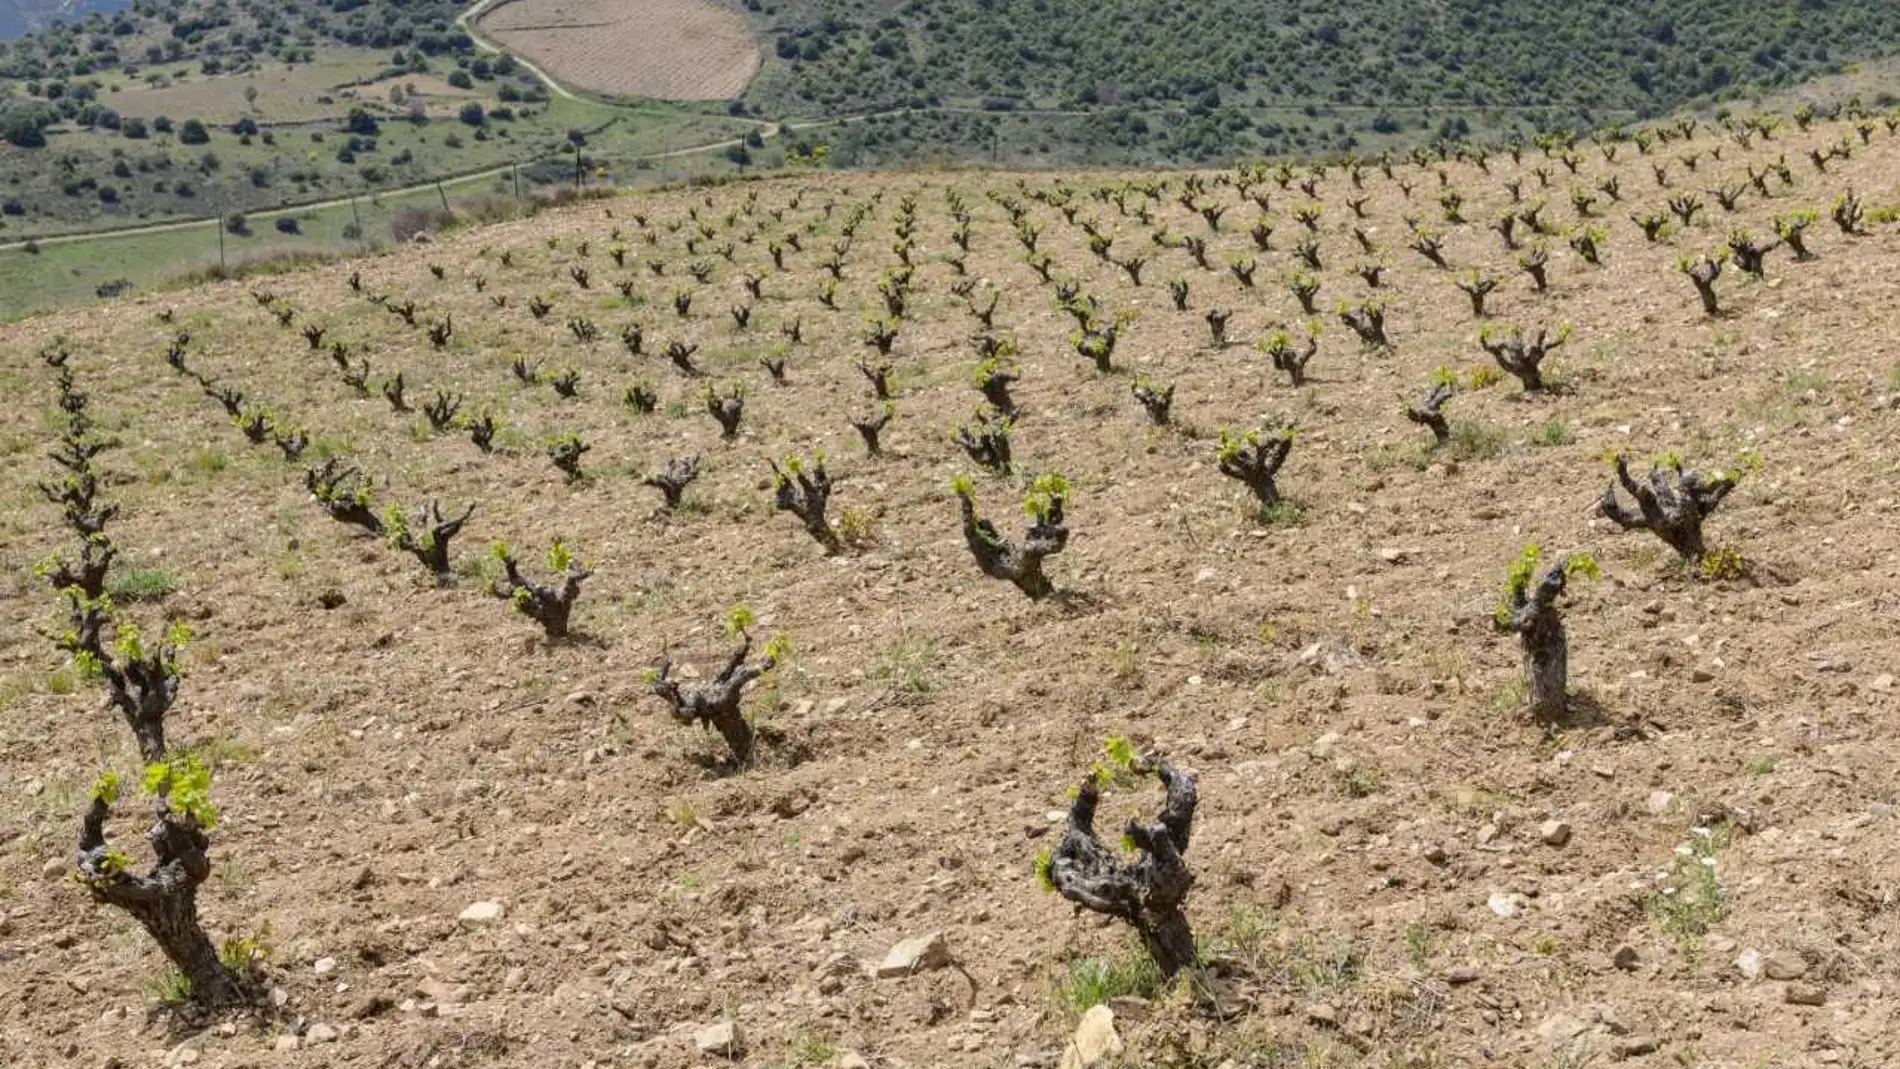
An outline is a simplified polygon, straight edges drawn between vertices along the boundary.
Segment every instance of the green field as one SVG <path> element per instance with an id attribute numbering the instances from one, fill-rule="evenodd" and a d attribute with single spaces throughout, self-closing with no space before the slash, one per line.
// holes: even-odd
<path id="1" fill-rule="evenodd" d="M 404 211 L 440 212 L 445 199 L 459 222 L 510 215 L 536 196 L 536 178 L 566 180 L 571 164 L 559 160 L 510 172 L 399 194 L 357 197 L 354 203 L 249 217 L 247 236 L 225 234 L 221 259 L 218 226 L 208 222 L 150 232 L 72 240 L 50 239 L 33 247 L 0 247 L 0 320 L 13 320 L 39 311 L 101 300 L 100 286 L 124 279 L 135 295 L 209 277 L 222 263 L 228 271 L 279 270 L 292 265 L 295 257 L 322 258 L 373 254 L 394 244 L 391 223 Z M 586 184 L 647 185 L 735 174 L 739 169 L 720 152 L 712 151 L 656 160 L 626 160 L 609 165 L 605 158 L 584 157 Z M 298 232 L 290 235 L 275 229 L 278 214 L 296 219 Z M 706 136 L 709 132 L 688 127 L 670 132 L 682 142 Z M 639 138 L 629 137 L 624 146 L 646 144 Z M 522 198 L 517 202 L 515 177 L 521 180 Z"/>

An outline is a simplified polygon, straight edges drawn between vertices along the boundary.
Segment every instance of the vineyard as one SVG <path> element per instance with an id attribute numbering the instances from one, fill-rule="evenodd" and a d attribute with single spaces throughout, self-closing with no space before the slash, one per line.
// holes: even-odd
<path id="1" fill-rule="evenodd" d="M 0 826 L 1 1051 L 7 1064 L 509 1066 L 1882 1066 L 1899 1061 L 1900 864 L 1894 767 L 1878 725 L 1894 712 L 1895 511 L 1900 120 L 1800 113 L 1432 153 L 1190 173 L 801 175 L 594 199 L 358 260 L 5 325 L 0 748 L 14 772 Z"/>

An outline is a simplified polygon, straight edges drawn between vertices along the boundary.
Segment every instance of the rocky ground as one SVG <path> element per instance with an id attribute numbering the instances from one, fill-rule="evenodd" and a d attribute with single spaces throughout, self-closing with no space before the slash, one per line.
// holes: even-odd
<path id="1" fill-rule="evenodd" d="M 1576 172 L 1540 153 L 1365 171 L 1361 194 L 1337 167 L 1317 184 L 1321 336 L 1306 386 L 1292 388 L 1252 343 L 1307 324 L 1287 286 L 1307 195 L 1264 178 L 1272 249 L 1250 252 L 1258 207 L 1212 176 L 1195 206 L 1228 205 L 1218 232 L 1178 201 L 1184 175 L 817 175 L 589 203 L 378 258 L 4 326 L 1 749 L 10 769 L 0 823 L 0 1061 L 17 1066 L 1025 1066 L 1881 1066 L 1899 1064 L 1900 864 L 1888 722 L 1895 710 L 1896 251 L 1890 222 L 1849 236 L 1827 214 L 1851 186 L 1872 210 L 1895 201 L 1892 135 L 1792 125 L 1745 148 L 1717 130 L 1615 157 L 1580 142 Z M 52 643 L 65 617 L 33 565 L 71 539 L 36 488 L 55 429 L 53 375 L 33 355 L 60 337 L 104 427 L 122 618 L 194 629 L 171 736 L 213 766 L 220 823 L 199 907 L 211 932 L 268 944 L 267 993 L 257 1013 L 200 1019 L 157 998 L 165 963 L 146 934 L 72 880 L 75 822 L 101 769 L 137 770 L 130 736 Z M 1159 988 L 1127 931 L 1040 889 L 1034 859 L 1060 839 L 1069 793 L 1116 735 L 1199 774 L 1188 913 L 1208 968 L 1200 987 Z M 1612 452 L 1742 472 L 1707 533 L 1742 559 L 1713 579 L 1594 514 Z M 1528 542 L 1594 554 L 1601 578 L 1573 582 L 1562 606 L 1571 642 L 1569 715 L 1548 725 L 1527 716 L 1516 643 L 1491 623 L 1504 574 Z M 727 608 L 745 602 L 792 653 L 748 692 L 746 709 L 771 734 L 750 768 L 730 768 L 720 736 L 672 722 L 646 674 L 664 652 L 689 683 L 719 670 Z M 366 473 L 375 505 L 476 505 L 439 589 L 412 557 L 326 518 L 304 487 L 304 469 L 333 454 Z M 1068 546 L 1047 563 L 1059 595 L 1036 602 L 978 571 L 959 529 L 951 476 L 971 473 L 982 512 L 1018 540 L 1031 476 L 1066 474 Z M 1014 475 L 985 475 L 948 438 L 978 400 L 962 277 L 999 292 L 994 331 L 1019 349 Z M 868 457 L 847 420 L 880 410 L 853 361 L 908 197 L 914 196 L 916 267 L 883 458 Z M 556 536 L 590 565 L 571 642 L 553 644 L 487 590 L 486 544 L 506 539 L 533 573 Z M 1549 362 L 1554 392 L 1490 383 L 1461 268 L 1496 274 L 1495 323 L 1575 328 Z M 1725 268 L 1711 318 L 1675 264 L 1805 207 L 1811 262 L 1774 250 L 1760 282 Z M 1000 199 L 1021 203 L 1052 269 L 1129 322 L 1105 375 L 1071 349 L 1072 323 L 1026 257 Z M 1215 463 L 1220 434 L 1275 420 L 1299 428 L 1279 484 L 1294 504 L 1263 516 Z M 824 447 L 846 549 L 831 557 L 774 503 L 769 460 Z M 1558 229 L 1603 228 L 1601 266 L 1553 232 L 1543 295 L 1491 229 L 1515 179 Z M 164 351 L 184 330 L 189 367 L 311 435 L 300 462 L 252 444 Z M 419 414 L 440 388 L 502 421 L 492 455 Z M 1458 374 L 1447 446 L 1401 415 L 1442 366 Z M 747 385 L 739 439 L 724 444 L 699 392 L 734 379 Z M 1382 298 L 1392 348 L 1364 349 L 1331 309 Z M 640 477 L 689 454 L 704 470 L 672 513 Z M 372 365 L 360 396 L 298 331 L 309 324 Z M 1793 176 L 1723 212 L 1711 194 L 1786 155 Z M 1709 203 L 1652 245 L 1631 220 L 1684 193 Z M 1129 394 L 1134 375 L 1176 387 L 1172 426 L 1152 426 Z M 588 443 L 582 483 L 565 483 L 543 446 L 568 431 Z M 1104 834 L 1159 802 L 1154 787 L 1111 789 Z M 867 208 L 828 309 L 823 266 L 857 206 Z M 1140 280 L 1088 251 L 1087 220 L 1146 265 Z M 1445 271 L 1408 249 L 1407 213 L 1443 234 Z M 750 299 L 743 283 L 787 232 L 803 236 Z M 971 217 L 966 277 L 955 268 L 951 191 Z M 670 340 L 697 343 L 698 380 L 656 356 Z M 1153 201 L 1091 198 L 1132 180 L 1167 184 Z M 115 827 L 135 866 L 148 863 L 126 800 Z M 400 369 L 412 411 L 396 413 L 375 388 Z M 1209 269 L 1151 235 L 1204 237 Z M 1227 348 L 1209 345 L 1208 308 L 1232 309 Z M 1817 172 L 1806 151 L 1847 140 L 1855 151 Z M 659 407 L 641 415 L 621 394 L 649 379 Z M 415 328 L 366 299 L 417 303 Z M 784 342 L 786 386 L 756 363 Z M 1578 220 L 1570 190 L 1598 190 L 1593 219 Z M 545 383 L 568 366 L 581 375 L 574 399 Z M 1458 190 L 1465 224 L 1444 222 L 1443 192 Z M 1189 312 L 1174 311 L 1166 283 L 1189 280 Z M 1376 293 L 1353 269 L 1385 263 Z M 1255 256 L 1253 289 L 1228 266 Z M 641 323 L 644 356 L 618 340 Z"/>

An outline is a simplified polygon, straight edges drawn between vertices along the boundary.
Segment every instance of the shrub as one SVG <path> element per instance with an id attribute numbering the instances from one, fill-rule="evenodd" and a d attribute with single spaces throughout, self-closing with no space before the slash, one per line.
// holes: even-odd
<path id="1" fill-rule="evenodd" d="M 967 477 L 959 476 L 952 481 L 952 490 L 958 499 L 965 539 L 981 570 L 989 576 L 1010 581 L 1032 599 L 1040 599 L 1053 593 L 1055 588 L 1042 569 L 1045 558 L 1062 552 L 1070 536 L 1063 517 L 1069 484 L 1058 472 L 1036 477 L 1024 502 L 1024 510 L 1033 520 L 1020 547 L 1001 535 L 989 520 L 978 517 L 973 484 Z"/>
<path id="2" fill-rule="evenodd" d="M 740 605 L 729 614 L 726 631 L 739 642 L 722 669 L 707 683 L 683 684 L 671 677 L 672 662 L 664 657 L 646 673 L 650 693 L 666 702 L 678 722 L 716 729 L 729 746 L 734 763 L 743 766 L 751 760 L 757 735 L 740 708 L 745 688 L 778 665 L 788 650 L 788 642 L 780 635 L 767 643 L 763 660 L 748 665 L 752 640 L 748 630 L 754 620 L 750 610 Z"/>
<path id="3" fill-rule="evenodd" d="M 1624 530 L 1649 530 L 1678 553 L 1681 558 L 1692 563 L 1701 561 L 1707 552 L 1701 526 L 1739 482 L 1740 474 L 1719 471 L 1709 474 L 1684 469 L 1680 458 L 1670 458 L 1666 466 L 1653 466 L 1645 483 L 1631 477 L 1625 457 L 1619 454 L 1613 458 L 1615 481 L 1597 501 L 1598 512 Z M 1634 509 L 1620 503 L 1616 491 L 1619 485 L 1635 502 Z"/>
<path id="4" fill-rule="evenodd" d="M 1188 847 L 1198 797 L 1196 776 L 1153 754 L 1137 755 L 1131 742 L 1123 738 L 1110 738 L 1106 748 L 1106 760 L 1095 764 L 1074 792 L 1065 833 L 1055 850 L 1036 858 L 1036 873 L 1043 885 L 1082 908 L 1121 920 L 1134 928 L 1165 981 L 1200 967 L 1198 949 L 1183 907 L 1194 880 L 1182 857 Z M 1153 822 L 1130 821 L 1122 844 L 1139 854 L 1135 858 L 1101 841 L 1093 826 L 1103 791 L 1109 786 L 1147 775 L 1154 775 L 1164 787 L 1164 801 Z"/>
<path id="5" fill-rule="evenodd" d="M 518 611 L 540 623 L 549 641 L 567 638 L 572 609 L 584 580 L 593 573 L 575 561 L 568 547 L 558 539 L 551 544 L 547 558 L 548 568 L 558 576 L 561 584 L 558 588 L 527 579 L 520 573 L 516 559 L 505 544 L 497 543 L 493 548 L 494 555 L 503 566 L 506 578 L 490 587 L 493 593 L 510 601 Z"/>
<path id="6" fill-rule="evenodd" d="M 1595 560 L 1585 553 L 1562 556 L 1532 585 L 1542 548 L 1535 543 L 1527 545 L 1511 568 L 1493 617 L 1499 628 L 1518 635 L 1530 694 L 1530 712 L 1539 721 L 1549 721 L 1561 715 L 1567 706 L 1567 637 L 1557 605 L 1569 578 L 1576 574 L 1593 579 L 1600 574 Z"/>

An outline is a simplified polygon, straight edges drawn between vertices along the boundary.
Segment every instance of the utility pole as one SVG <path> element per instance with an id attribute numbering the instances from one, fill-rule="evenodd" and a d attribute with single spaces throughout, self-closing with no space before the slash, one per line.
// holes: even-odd
<path id="1" fill-rule="evenodd" d="M 435 184 L 445 214 L 452 214 L 442 182 L 438 179 Z"/>
<path id="2" fill-rule="evenodd" d="M 513 182 L 514 196 L 518 202 L 521 198 L 518 164 L 511 162 L 511 173 Z"/>
<path id="3" fill-rule="evenodd" d="M 220 272 L 226 271 L 226 263 L 224 233 L 224 221 L 223 216 L 219 215 L 216 220 L 218 233 L 218 242 L 220 265 Z"/>
<path id="4" fill-rule="evenodd" d="M 581 147 L 579 143 L 575 143 L 573 147 L 575 155 L 575 188 L 577 192 L 581 190 L 583 180 Z"/>
<path id="5" fill-rule="evenodd" d="M 350 198 L 350 204 L 352 211 L 353 219 L 358 237 L 359 245 L 365 241 L 366 236 L 363 232 L 360 216 L 355 195 L 351 193 Z"/>

